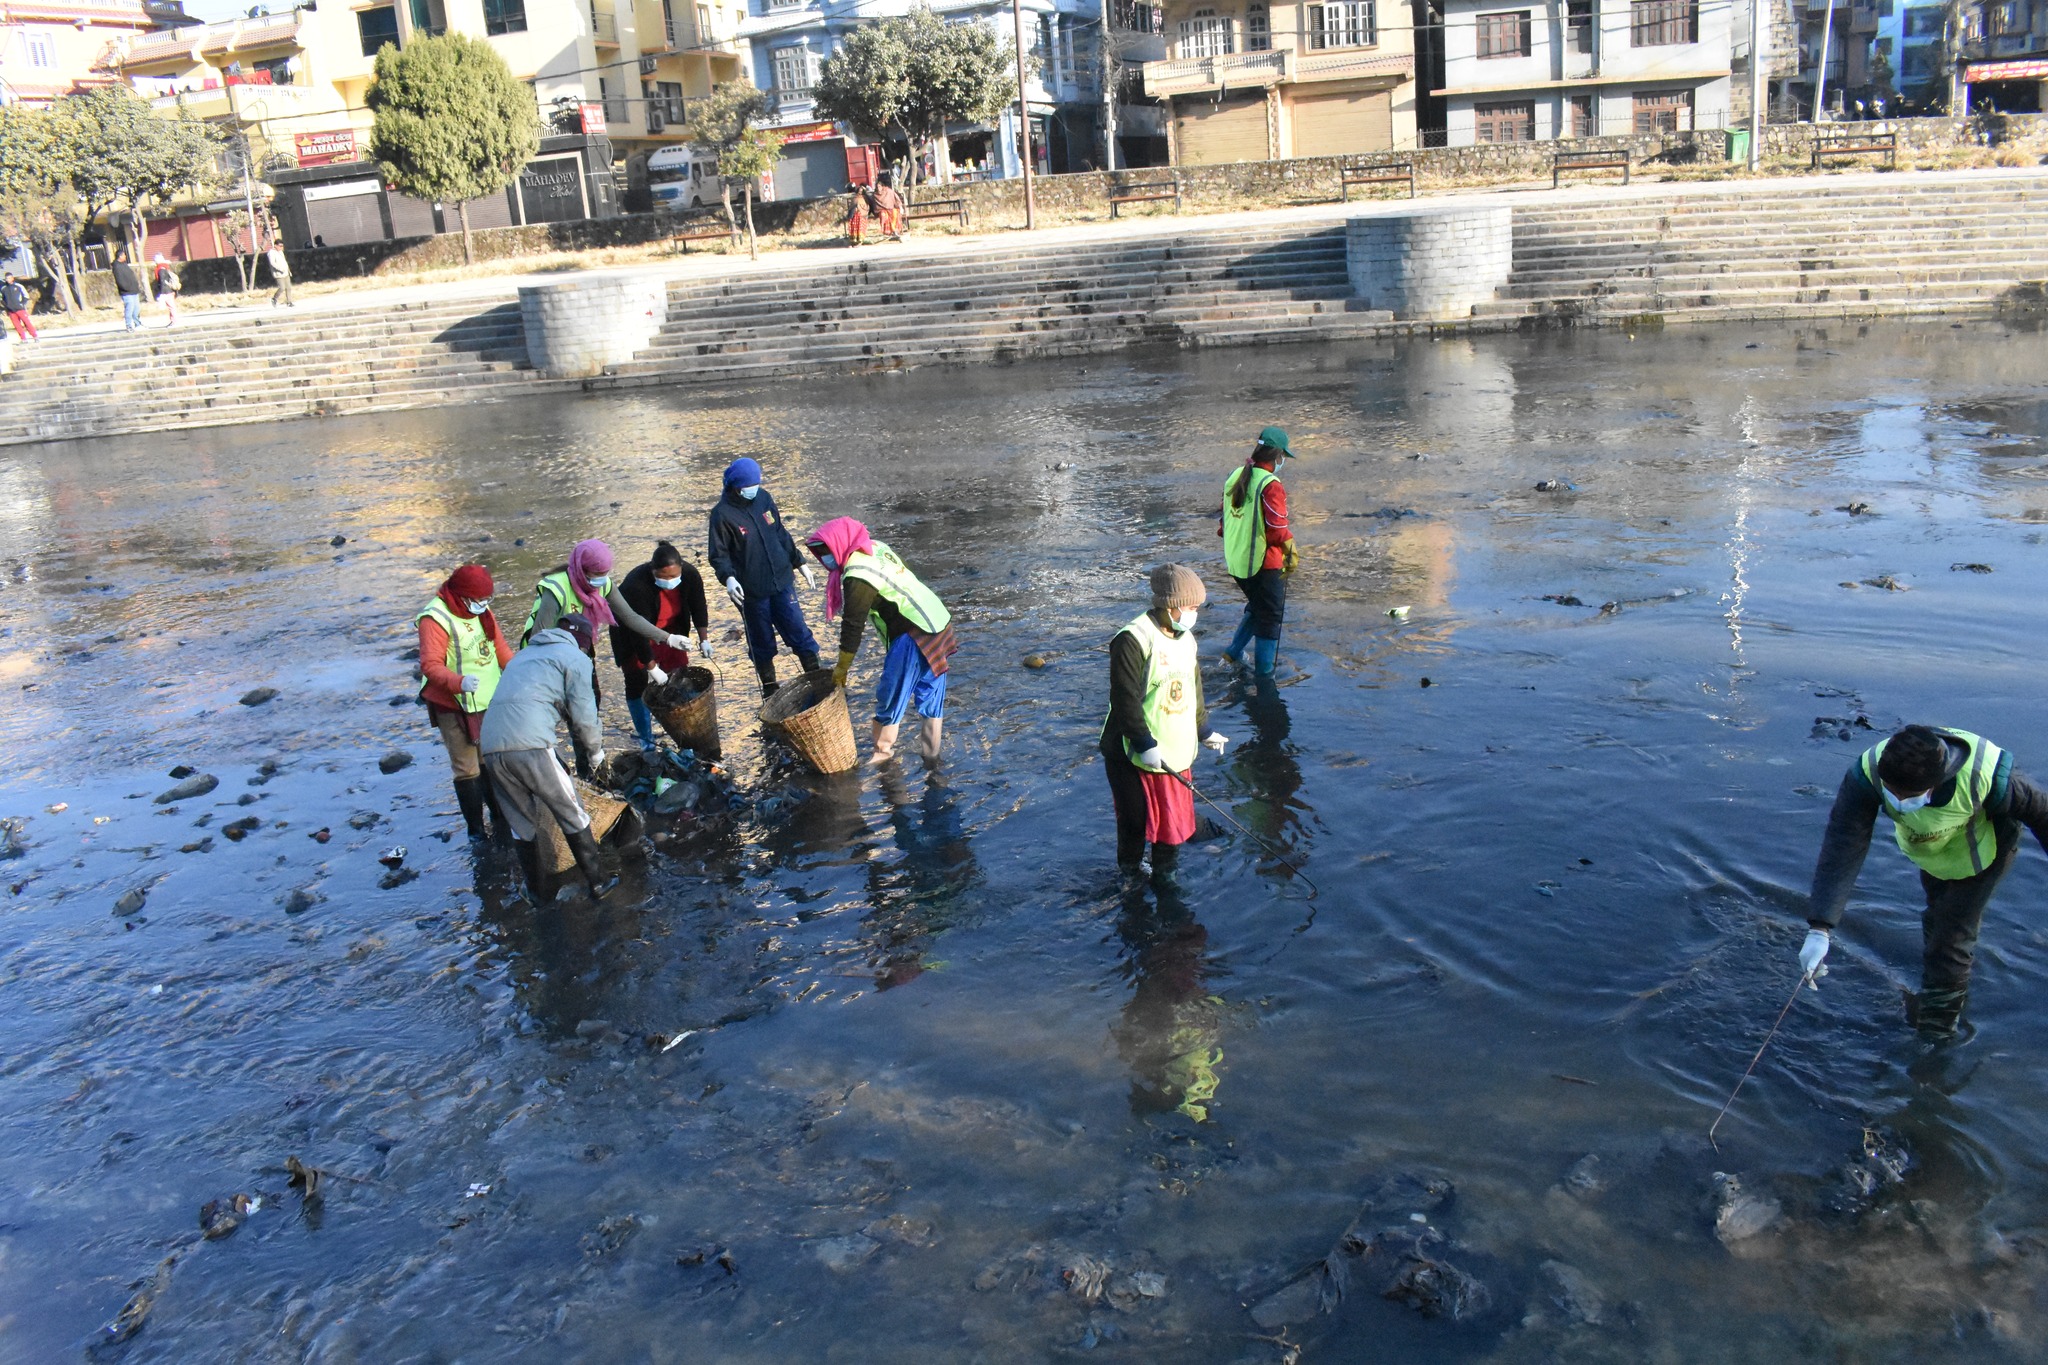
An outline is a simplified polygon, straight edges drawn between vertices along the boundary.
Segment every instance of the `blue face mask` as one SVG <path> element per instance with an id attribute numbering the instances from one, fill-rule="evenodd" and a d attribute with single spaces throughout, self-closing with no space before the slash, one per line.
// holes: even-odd
<path id="1" fill-rule="evenodd" d="M 610 585 L 609 575 L 598 577 L 591 577 L 588 581 L 593 591 L 600 594 L 607 593 Z"/>
<path id="2" fill-rule="evenodd" d="M 744 499 L 750 501 L 754 500 L 760 491 L 760 484 L 743 487 L 738 490 L 740 496 Z"/>
<path id="3" fill-rule="evenodd" d="M 1891 805 L 1900 813 L 1908 813 L 1922 809 L 1928 805 L 1931 797 L 1931 791 L 1911 798 L 1900 798 L 1886 790 L 1886 795 Z"/>
<path id="4" fill-rule="evenodd" d="M 836 560 L 830 553 L 820 553 L 818 557 L 820 564 L 829 571 L 836 570 L 838 567 Z"/>
<path id="5" fill-rule="evenodd" d="M 658 589 L 665 591 L 674 590 L 680 586 L 681 578 L 680 576 L 670 579 L 655 578 L 654 582 Z"/>
<path id="6" fill-rule="evenodd" d="M 464 600 L 464 606 L 471 614 L 480 616 L 490 610 L 490 602 L 483 602 Z"/>

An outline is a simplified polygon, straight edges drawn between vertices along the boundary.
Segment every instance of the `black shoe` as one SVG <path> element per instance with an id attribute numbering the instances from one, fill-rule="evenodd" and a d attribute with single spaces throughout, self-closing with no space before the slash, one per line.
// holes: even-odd
<path id="1" fill-rule="evenodd" d="M 554 898 L 554 889 L 549 878 L 543 872 L 540 865 L 538 846 L 534 840 L 514 840 L 519 863 L 526 882 L 530 899 L 538 906 L 550 905 Z"/>
<path id="2" fill-rule="evenodd" d="M 602 867 L 599 846 L 589 826 L 566 835 L 566 839 L 579 870 L 588 884 L 592 901 L 600 901 L 618 885 L 618 876 L 605 874 Z"/>
<path id="3" fill-rule="evenodd" d="M 485 801 L 483 777 L 455 779 L 454 786 L 460 808 L 466 824 L 468 836 L 473 842 L 484 842 L 488 836 L 484 818 Z"/>
<path id="4" fill-rule="evenodd" d="M 777 670 L 773 659 L 755 664 L 757 675 L 761 685 L 763 699 L 770 697 L 778 690 Z"/>

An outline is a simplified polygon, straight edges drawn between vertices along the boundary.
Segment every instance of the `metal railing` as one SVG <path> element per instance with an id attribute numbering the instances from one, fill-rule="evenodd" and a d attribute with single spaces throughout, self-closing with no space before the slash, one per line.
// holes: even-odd
<path id="1" fill-rule="evenodd" d="M 592 6 L 591 13 L 593 38 L 596 43 L 609 46 L 619 46 L 618 26 L 616 14 L 609 10 L 602 10 Z"/>

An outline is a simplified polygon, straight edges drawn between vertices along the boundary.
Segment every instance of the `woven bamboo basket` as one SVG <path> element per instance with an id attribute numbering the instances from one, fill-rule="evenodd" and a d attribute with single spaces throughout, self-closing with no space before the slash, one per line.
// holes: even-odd
<path id="1" fill-rule="evenodd" d="M 710 669 L 692 665 L 671 676 L 670 682 L 649 690 L 644 697 L 651 713 L 679 748 L 693 751 L 701 757 L 715 760 L 723 756 L 717 721 L 717 707 L 714 676 Z M 671 704 L 665 699 L 675 690 L 679 681 L 691 691 L 682 701 Z"/>
<path id="2" fill-rule="evenodd" d="M 590 818 L 593 836 L 601 845 L 609 836 L 629 807 L 626 801 L 580 778 L 571 778 L 578 796 Z M 552 818 L 543 817 L 537 824 L 536 835 L 541 867 L 558 876 L 574 868 L 574 857 L 560 828 Z"/>
<path id="3" fill-rule="evenodd" d="M 843 688 L 833 685 L 831 669 L 818 669 L 782 686 L 762 705 L 759 715 L 764 729 L 780 735 L 822 775 L 848 771 L 858 763 L 854 732 Z"/>

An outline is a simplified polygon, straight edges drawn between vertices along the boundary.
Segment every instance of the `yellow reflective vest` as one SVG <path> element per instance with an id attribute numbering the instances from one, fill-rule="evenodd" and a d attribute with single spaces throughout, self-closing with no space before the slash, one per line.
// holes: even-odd
<path id="1" fill-rule="evenodd" d="M 1148 664 L 1142 714 L 1145 724 L 1160 752 L 1162 765 L 1154 768 L 1139 763 L 1127 737 L 1123 742 L 1127 758 L 1144 771 L 1180 773 L 1192 768 L 1199 749 L 1197 721 L 1197 645 L 1192 633 L 1174 636 L 1160 629 L 1149 613 L 1141 614 L 1117 633 L 1131 635 L 1138 643 Z M 1106 715 L 1103 733 L 1109 728 Z"/>
<path id="2" fill-rule="evenodd" d="M 1937 880 L 1960 880 L 1983 872 L 1996 858 L 1996 834 L 1984 805 L 1991 793 L 2002 751 L 1989 741 L 1966 731 L 1942 729 L 1938 733 L 1966 744 L 1971 752 L 1955 778 L 1953 794 L 1946 803 L 1902 812 L 1878 776 L 1878 764 L 1889 740 L 1876 744 L 1859 760 L 1863 775 L 1877 793 L 1883 812 L 1894 821 L 1896 845 L 1919 867 Z"/>
<path id="3" fill-rule="evenodd" d="M 455 615 L 437 595 L 414 619 L 416 623 L 431 618 L 445 630 L 450 640 L 445 663 L 457 675 L 474 675 L 481 682 L 476 692 L 455 692 L 456 705 L 468 714 L 482 714 L 489 706 L 502 672 L 495 646 L 480 617 L 463 618 Z M 418 690 L 423 694 L 428 682 L 422 674 Z"/>

